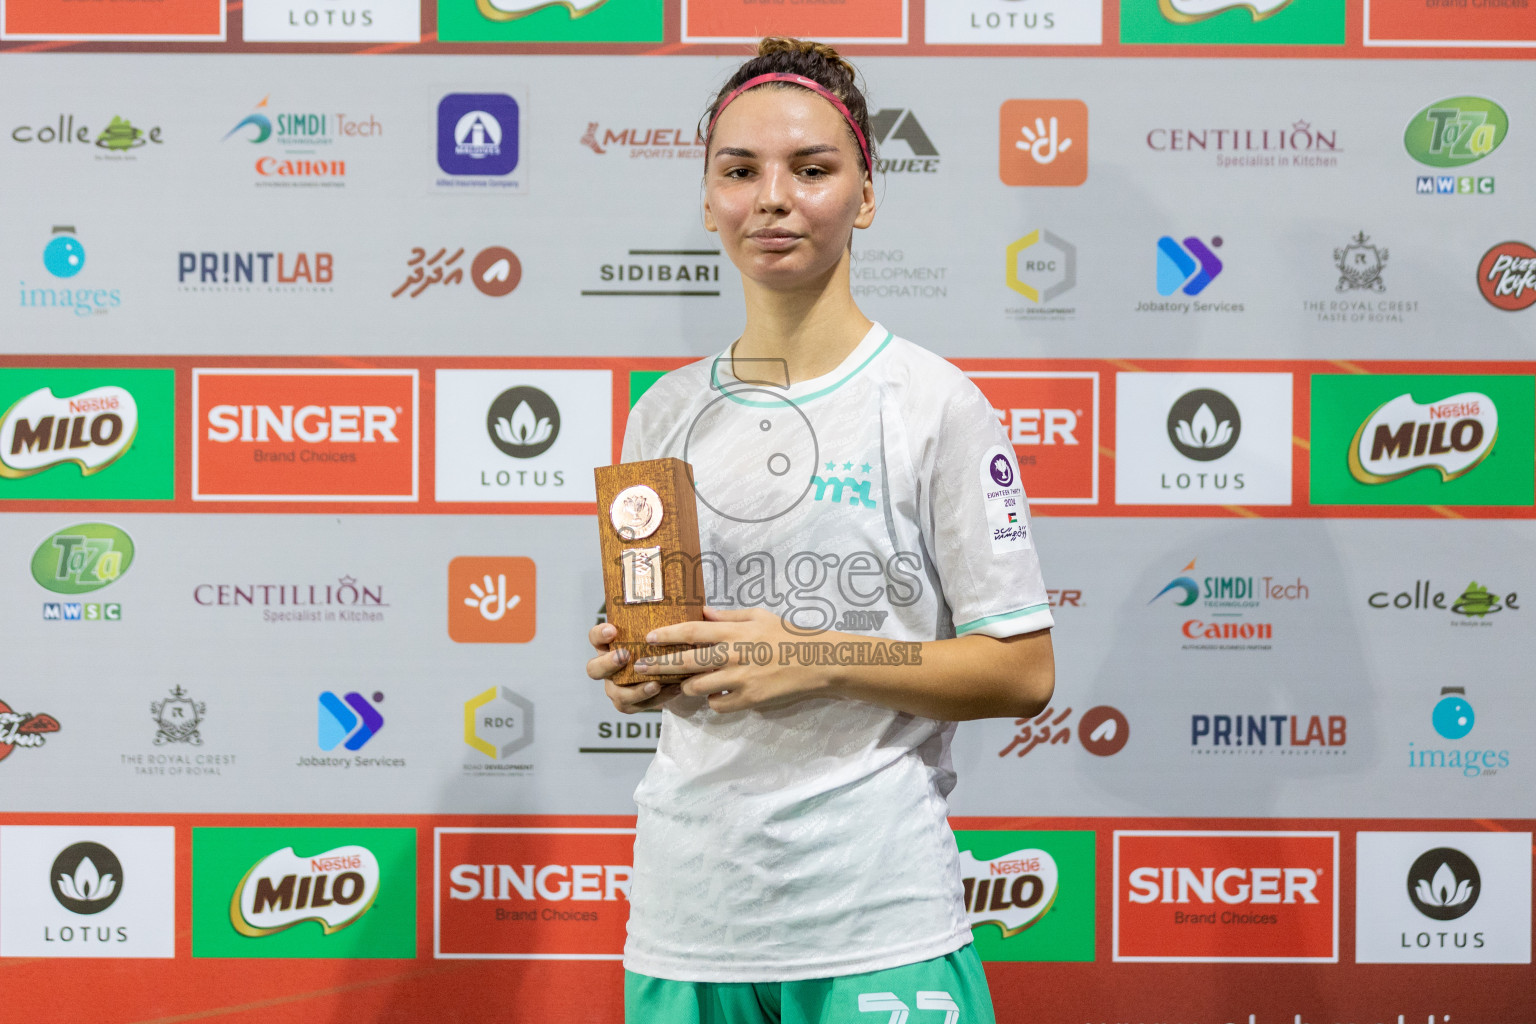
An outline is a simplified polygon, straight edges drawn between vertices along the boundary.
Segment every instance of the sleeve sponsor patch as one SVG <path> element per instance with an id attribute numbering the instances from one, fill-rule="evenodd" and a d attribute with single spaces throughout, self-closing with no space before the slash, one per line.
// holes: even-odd
<path id="1" fill-rule="evenodd" d="M 1031 546 L 1025 512 L 1025 499 L 1014 454 L 1004 445 L 994 445 L 985 452 L 979 466 L 986 528 L 995 554 L 1027 549 Z"/>

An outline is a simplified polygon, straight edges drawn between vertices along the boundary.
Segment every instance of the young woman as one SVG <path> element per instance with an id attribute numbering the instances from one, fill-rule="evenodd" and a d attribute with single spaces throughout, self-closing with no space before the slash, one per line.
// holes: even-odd
<path id="1" fill-rule="evenodd" d="M 708 601 L 703 621 L 655 630 L 649 643 L 693 645 L 682 659 L 639 660 L 635 670 L 651 680 L 626 688 L 608 679 L 628 661 L 611 625 L 594 626 L 588 671 L 622 713 L 664 707 L 659 750 L 635 795 L 639 816 L 626 962 L 626 1017 L 637 1024 L 728 1024 L 895 1021 L 919 1010 L 945 1010 L 949 1024 L 990 1024 L 993 1010 L 962 902 L 956 843 L 947 823 L 945 798 L 955 783 L 948 748 L 957 720 L 1034 716 L 1048 704 L 1053 688 L 1052 623 L 1012 449 L 988 402 L 956 367 L 866 319 L 850 295 L 851 236 L 875 217 L 869 118 L 851 66 L 824 44 L 768 38 L 717 94 L 707 119 L 704 220 L 742 275 L 747 317 L 742 335 L 724 352 L 665 375 L 637 403 L 626 426 L 623 462 L 678 456 L 693 464 Z"/>

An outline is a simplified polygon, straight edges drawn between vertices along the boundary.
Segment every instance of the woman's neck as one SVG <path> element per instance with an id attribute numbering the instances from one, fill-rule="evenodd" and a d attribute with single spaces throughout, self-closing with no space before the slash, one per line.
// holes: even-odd
<path id="1" fill-rule="evenodd" d="M 850 256 L 846 253 L 826 277 L 793 290 L 775 290 L 745 279 L 746 327 L 731 351 L 733 360 L 772 360 L 781 365 L 771 371 L 749 363 L 732 372 L 738 379 L 786 385 L 818 377 L 836 368 L 866 335 L 872 324 L 852 300 L 849 284 Z M 777 379 L 787 371 L 788 380 Z"/>

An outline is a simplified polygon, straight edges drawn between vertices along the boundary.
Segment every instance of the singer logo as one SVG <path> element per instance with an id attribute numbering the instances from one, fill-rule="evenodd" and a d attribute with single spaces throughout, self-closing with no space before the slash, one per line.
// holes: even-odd
<path id="1" fill-rule="evenodd" d="M 1492 452 L 1498 432 L 1498 414 L 1493 400 L 1484 394 L 1466 391 L 1433 403 L 1417 404 L 1411 394 L 1401 394 L 1377 408 L 1359 427 L 1348 452 L 1350 474 L 1364 485 L 1386 483 L 1422 469 L 1437 469 L 1442 481 L 1451 481 L 1471 471 Z"/>
<path id="2" fill-rule="evenodd" d="M 298 857 L 291 846 L 263 857 L 239 883 L 230 906 L 231 923 L 242 936 L 261 937 L 283 931 L 305 921 L 317 921 L 327 936 L 355 922 L 371 907 L 379 889 L 381 873 L 377 857 L 365 847 L 350 844 L 309 857 Z"/>
<path id="3" fill-rule="evenodd" d="M 1016 454 L 1028 501 L 1032 504 L 1092 504 L 1098 501 L 1098 374 L 1089 372 L 1043 372 L 979 371 L 969 375 L 989 401 Z"/>
<path id="4" fill-rule="evenodd" d="M 435 956 L 441 959 L 542 959 L 621 960 L 624 945 L 632 870 L 633 828 L 438 828 L 435 832 Z"/>
<path id="5" fill-rule="evenodd" d="M 1117 961 L 1248 962 L 1338 962 L 1337 832 L 1117 831 L 1114 836 L 1114 898 L 1113 959 Z"/>
<path id="6" fill-rule="evenodd" d="M 417 378 L 415 370 L 278 370 L 194 369 L 193 402 L 197 414 L 193 440 L 193 496 L 195 500 L 308 501 L 415 501 L 417 494 Z"/>

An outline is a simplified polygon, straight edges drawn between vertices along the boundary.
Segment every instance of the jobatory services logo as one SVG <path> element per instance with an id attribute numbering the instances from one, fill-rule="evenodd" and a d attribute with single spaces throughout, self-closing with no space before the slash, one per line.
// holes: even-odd
<path id="1" fill-rule="evenodd" d="M 520 763 L 508 760 L 533 744 L 535 736 L 535 710 L 534 703 L 506 686 L 495 686 L 475 695 L 463 704 L 463 736 L 465 745 L 479 755 L 463 765 L 463 775 L 485 777 L 525 777 L 533 771 L 533 765 L 524 760 Z"/>
<path id="2" fill-rule="evenodd" d="M 1097 900 L 1095 877 L 1095 834 L 1090 831 L 1007 831 L 957 830 L 955 836 L 960 852 L 964 904 L 978 953 L 986 962 L 1091 962 L 1094 958 L 1094 934 Z"/>
<path id="3" fill-rule="evenodd" d="M 242 9 L 244 40 L 248 42 L 395 42 L 416 43 L 420 41 L 421 8 L 415 0 L 245 0 Z"/>
<path id="4" fill-rule="evenodd" d="M 1009 45 L 1098 45 L 1102 43 L 1102 5 L 1094 0 L 1056 0 L 1044 5 L 1021 5 L 1011 0 L 930 0 L 925 6 L 925 41 L 930 44 Z"/>
<path id="5" fill-rule="evenodd" d="M 1076 319 L 1076 307 L 1053 304 L 1055 299 L 1074 288 L 1077 282 L 1077 248 L 1073 243 L 1047 229 L 1034 230 L 1010 243 L 1006 249 L 1005 282 L 1007 287 L 1027 300 L 1030 306 L 1008 308 L 1006 312 L 1010 319 L 1032 321 L 1062 321 Z"/>
<path id="6" fill-rule="evenodd" d="M 1320 505 L 1531 505 L 1536 488 L 1532 468 L 1536 444 L 1531 376 L 1466 375 L 1317 375 L 1312 377 L 1311 502 Z"/>
<path id="7" fill-rule="evenodd" d="M 1348 734 L 1348 717 L 1338 714 L 1222 714 L 1194 714 L 1190 716 L 1190 753 L 1202 756 L 1339 756 L 1347 754 Z"/>
<path id="8" fill-rule="evenodd" d="M 533 559 L 524 557 L 480 557 L 463 556 L 452 559 L 448 568 L 448 633 L 458 643 L 524 643 L 534 639 L 536 624 L 536 567 Z"/>
<path id="9" fill-rule="evenodd" d="M 1338 832 L 1287 831 L 1158 831 L 1116 830 L 1114 836 L 1112 957 L 1115 962 L 1338 962 Z"/>
<path id="10" fill-rule="evenodd" d="M 999 177 L 1006 186 L 1078 186 L 1087 180 L 1089 155 L 1088 107 L 1083 101 L 1074 99 L 1017 99 L 1005 101 L 1000 108 Z"/>
<path id="11" fill-rule="evenodd" d="M 114 115 L 98 130 L 89 126 L 90 122 L 83 118 L 77 122 L 76 115 L 58 114 L 57 120 L 45 123 L 17 125 L 10 133 L 12 142 L 32 146 L 78 146 L 89 147 L 76 152 L 93 154 L 97 161 L 114 162 L 132 162 L 138 160 L 140 151 L 153 152 L 164 143 L 161 126 L 136 127 L 128 116 Z"/>
<path id="12" fill-rule="evenodd" d="M 415 829 L 386 828 L 194 828 L 193 833 L 193 953 L 194 957 L 390 959 L 408 959 L 415 956 Z"/>
<path id="13" fill-rule="evenodd" d="M 1288 505 L 1291 500 L 1292 423 L 1292 376 L 1284 373 L 1117 373 L 1116 377 L 1116 504 L 1188 504 Z"/>
<path id="14" fill-rule="evenodd" d="M 0 699 L 0 761 L 5 761 L 17 748 L 30 749 L 42 748 L 46 744 L 47 736 L 60 731 L 61 725 L 57 719 L 47 713 L 19 712 Z"/>
<path id="15" fill-rule="evenodd" d="M 1060 710 L 1050 707 L 1032 719 L 1015 719 L 1016 734 L 998 753 L 998 757 L 1024 757 L 1040 746 L 1071 745 L 1074 729 L 1071 706 Z M 1084 750 L 1097 757 L 1110 757 L 1123 749 L 1129 740 L 1130 730 L 1128 719 L 1118 708 L 1101 704 L 1086 711 L 1076 723 L 1076 736 Z"/>
<path id="16" fill-rule="evenodd" d="M 134 559 L 135 548 L 131 537 L 118 527 L 103 523 L 81 523 L 57 531 L 44 540 L 35 551 L 30 566 L 33 579 L 45 589 L 57 594 L 72 596 L 93 594 L 115 582 L 128 570 Z M 121 621 L 122 604 L 54 600 L 43 603 L 43 620 L 48 621 Z"/>
<path id="17" fill-rule="evenodd" d="M 1191 154 L 1210 155 L 1217 168 L 1265 169 L 1292 168 L 1337 168 L 1340 164 L 1339 155 L 1344 152 L 1339 143 L 1337 129 L 1317 126 L 1305 119 L 1298 119 L 1288 125 L 1196 128 L 1184 127 L 1154 127 L 1147 132 L 1145 142 L 1147 149 L 1160 154 Z"/>
<path id="18" fill-rule="evenodd" d="M 524 193 L 527 189 L 527 173 L 521 157 L 522 133 L 522 111 L 526 103 L 526 91 L 520 91 L 517 97 L 507 93 L 449 93 L 438 102 L 436 160 L 442 175 L 435 180 L 436 189 L 442 191 L 498 191 L 504 194 Z"/>
<path id="19" fill-rule="evenodd" d="M 1346 0 L 1124 0 L 1120 8 L 1120 42 L 1189 45 L 1343 45 L 1345 41 Z"/>
<path id="20" fill-rule="evenodd" d="M 1392 612 L 1431 612 L 1444 617 L 1443 621 L 1452 627 L 1484 629 L 1495 627 L 1499 621 L 1516 617 L 1503 614 L 1522 612 L 1518 592 L 1495 591 L 1473 579 L 1462 588 L 1442 589 L 1429 578 L 1413 580 L 1411 586 L 1399 583 L 1387 589 L 1372 592 L 1367 599 L 1368 608 Z"/>
<path id="21" fill-rule="evenodd" d="M 940 171 L 940 152 L 911 109 L 902 108 L 883 108 L 870 115 L 870 129 L 876 143 L 886 155 L 876 160 L 876 172 L 884 174 L 934 174 Z M 889 156 L 890 151 L 899 142 L 905 150 L 908 156 Z"/>
<path id="22" fill-rule="evenodd" d="M 663 38 L 663 5 L 661 0 L 437 0 L 438 37 L 444 42 L 661 42 Z"/>
<path id="23" fill-rule="evenodd" d="M 105 315 L 122 304 L 122 289 L 105 283 L 93 273 L 78 281 L 74 280 L 86 267 L 86 251 L 73 226 L 59 225 L 53 227 L 50 237 L 42 250 L 42 266 L 54 279 L 74 281 L 71 287 L 30 284 L 23 278 L 19 284 L 20 307 L 26 309 L 49 309 L 79 317 Z"/>
<path id="24" fill-rule="evenodd" d="M 595 502 L 592 467 L 613 461 L 611 423 L 612 372 L 592 370 L 439 370 L 436 374 L 436 497 L 438 501 L 511 502 Z"/>
<path id="25" fill-rule="evenodd" d="M 721 249 L 650 249 L 628 249 L 625 256 L 601 263 L 589 280 L 592 286 L 581 290 L 582 296 L 625 297 L 665 297 L 702 298 L 719 296 Z"/>
<path id="26" fill-rule="evenodd" d="M 417 500 L 417 370 L 381 370 L 193 369 L 192 496 L 194 500 L 403 502 Z"/>
<path id="27" fill-rule="evenodd" d="M 597 155 L 626 154 L 630 159 L 647 160 L 702 160 L 705 155 L 704 141 L 695 128 L 637 127 L 604 127 L 602 121 L 589 121 L 577 142 Z"/>
<path id="28" fill-rule="evenodd" d="M 1511 312 L 1527 309 L 1536 303 L 1536 249 L 1523 242 L 1507 241 L 1494 246 L 1485 253 L 1479 262 L 1477 276 L 1478 289 L 1488 303 L 1498 309 Z"/>
<path id="29" fill-rule="evenodd" d="M 1439 739 L 1408 743 L 1408 767 L 1417 772 L 1456 772 L 1467 778 L 1494 776 L 1511 765 L 1511 751 L 1506 748 L 1492 748 L 1485 736 L 1462 744 L 1475 731 L 1477 716 L 1463 686 L 1445 686 L 1440 689 L 1439 697 L 1430 711 L 1429 722 Z"/>
<path id="30" fill-rule="evenodd" d="M 0 921 L 0 955 L 33 957 L 166 958 L 174 957 L 175 885 L 175 829 L 168 827 L 68 826 L 0 826 L 0 854 L 7 868 L 0 878 L 0 895 L 7 913 Z"/>
<path id="31" fill-rule="evenodd" d="M 1531 832 L 1359 832 L 1356 838 L 1356 961 L 1362 963 L 1408 963 L 1431 964 L 1480 963 L 1531 964 Z"/>
<path id="32" fill-rule="evenodd" d="M 1180 242 L 1165 234 L 1157 240 L 1155 251 L 1155 280 L 1157 293 L 1165 298 L 1179 293 L 1192 299 L 1205 291 L 1224 270 L 1225 264 L 1215 251 L 1224 245 L 1222 236 L 1213 236 L 1208 243 L 1197 236 L 1187 236 Z M 1240 313 L 1244 311 L 1244 304 L 1224 302 L 1187 302 L 1175 300 L 1171 302 L 1142 301 L 1135 307 L 1136 312 L 1178 313 L 1184 316 L 1192 312 L 1206 313 Z"/>
<path id="33" fill-rule="evenodd" d="M 1098 430 L 1099 382 L 1098 373 L 1074 371 L 975 371 L 967 375 L 987 397 L 1014 450 L 1027 498 L 1033 504 L 1096 504 L 1099 498 L 1099 441 Z"/>
<path id="34" fill-rule="evenodd" d="M 1184 650 L 1271 650 L 1276 636 L 1276 623 L 1271 619 L 1277 610 L 1310 600 L 1310 587 L 1299 577 L 1196 573 L 1196 558 L 1150 598 L 1148 606 L 1184 608 L 1177 630 Z"/>
<path id="35" fill-rule="evenodd" d="M 542 959 L 621 960 L 632 876 L 634 830 L 630 828 L 443 828 L 434 829 L 434 956 L 439 959 Z"/>
<path id="36" fill-rule="evenodd" d="M 309 293 L 334 291 L 335 259 L 331 252 L 232 251 L 179 251 L 177 255 L 176 288 L 181 292 Z"/>
<path id="37" fill-rule="evenodd" d="M 427 248 L 413 247 L 406 262 L 408 276 L 390 294 L 395 300 L 405 295 L 413 300 L 435 285 L 447 287 L 463 284 L 467 272 L 469 282 L 482 294 L 496 299 L 511 293 L 522 280 L 522 264 L 514 252 L 502 246 L 487 246 L 469 260 L 462 261 L 467 251 L 460 245 L 450 255 L 448 247 L 440 247 L 429 257 Z"/>
<path id="38" fill-rule="evenodd" d="M 384 726 L 384 717 L 376 708 L 384 700 L 383 693 L 375 692 L 371 701 L 358 692 L 349 692 L 343 697 L 329 691 L 319 694 L 317 741 L 320 749 L 330 752 L 340 745 L 351 751 L 361 750 Z"/>

